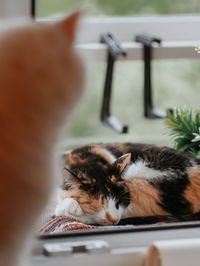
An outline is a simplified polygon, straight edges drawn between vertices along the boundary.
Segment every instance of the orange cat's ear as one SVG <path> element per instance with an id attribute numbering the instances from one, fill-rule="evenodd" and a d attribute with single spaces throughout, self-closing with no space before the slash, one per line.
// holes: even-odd
<path id="1" fill-rule="evenodd" d="M 83 10 L 78 10 L 76 11 L 63 20 L 62 20 L 60 24 L 66 34 L 67 38 L 68 38 L 68 42 L 71 44 L 73 44 L 75 40 L 76 30 L 76 29 L 79 19 L 83 12 L 81 11 Z"/>
<path id="2" fill-rule="evenodd" d="M 128 153 L 118 158 L 114 163 L 115 167 L 116 165 L 119 171 L 120 176 L 121 175 L 126 166 L 131 162 L 131 153 Z"/>

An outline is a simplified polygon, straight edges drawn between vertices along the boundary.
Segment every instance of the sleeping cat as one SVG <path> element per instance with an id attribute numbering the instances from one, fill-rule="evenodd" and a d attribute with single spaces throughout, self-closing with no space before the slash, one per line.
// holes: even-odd
<path id="1" fill-rule="evenodd" d="M 153 145 L 126 143 L 115 143 L 111 144 L 93 144 L 64 153 L 65 166 L 63 174 L 63 180 L 60 198 L 55 210 L 56 215 L 62 215 L 79 219 L 82 222 L 90 224 L 110 225 L 113 224 L 144 224 L 164 221 L 168 222 L 172 221 L 189 220 L 200 220 L 200 160 L 191 157 L 186 153 L 181 152 L 165 146 L 161 147 Z"/>
<path id="2" fill-rule="evenodd" d="M 82 90 L 83 85 L 83 66 L 73 47 L 78 19 L 81 11 L 77 11 L 62 21 L 50 24 L 42 24 L 29 22 L 1 33 L 0 38 L 0 118 L 1 125 L 0 136 L 1 145 L 0 152 L 0 215 L 1 219 L 0 232 L 0 265 L 15 266 L 22 263 L 19 255 L 23 249 L 32 231 L 33 227 L 45 205 L 53 186 L 53 179 L 56 174 L 57 167 L 56 152 L 57 142 L 61 135 L 61 129 L 64 125 L 70 113 Z"/>

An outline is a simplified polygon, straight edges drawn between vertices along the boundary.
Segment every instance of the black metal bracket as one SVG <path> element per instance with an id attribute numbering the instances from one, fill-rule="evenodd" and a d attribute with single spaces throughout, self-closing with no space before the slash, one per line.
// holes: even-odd
<path id="1" fill-rule="evenodd" d="M 105 81 L 103 98 L 101 110 L 101 121 L 107 126 L 111 128 L 115 131 L 119 133 L 127 133 L 128 131 L 128 127 L 121 124 L 117 119 L 117 118 L 111 115 L 110 110 L 111 95 L 112 89 L 112 80 L 113 74 L 114 64 L 118 56 L 119 55 L 126 56 L 126 52 L 125 51 L 121 46 L 120 42 L 110 33 L 106 33 L 101 36 L 100 42 L 106 44 L 108 49 L 107 66 Z"/>
<path id="2" fill-rule="evenodd" d="M 30 13 L 32 18 L 34 19 L 36 14 L 35 15 L 36 11 L 36 0 L 31 0 L 31 8 Z"/>
<path id="3" fill-rule="evenodd" d="M 144 34 L 138 34 L 140 35 L 136 35 L 135 40 L 137 42 L 139 42 L 143 44 L 143 48 L 144 70 L 144 116 L 151 119 L 158 118 L 165 118 L 166 116 L 166 112 L 161 110 L 159 110 L 153 107 L 152 93 L 151 76 L 151 70 L 152 52 L 153 44 L 157 44 L 160 45 L 161 43 L 161 39 L 150 35 Z"/>

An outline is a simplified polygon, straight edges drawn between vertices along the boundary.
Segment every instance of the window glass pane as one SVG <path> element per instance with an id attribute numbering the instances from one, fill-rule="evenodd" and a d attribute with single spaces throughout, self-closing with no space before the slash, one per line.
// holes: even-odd
<path id="1" fill-rule="evenodd" d="M 143 111 L 143 62 L 135 61 L 122 61 L 116 63 L 113 84 L 111 113 L 119 119 L 124 124 L 129 126 L 129 133 L 120 135 L 105 127 L 100 121 L 100 114 L 106 67 L 105 63 L 99 62 L 87 63 L 87 81 L 85 93 L 71 118 L 67 128 L 64 148 L 82 145 L 93 142 L 126 141 L 152 143 L 164 145 L 172 145 L 171 141 L 163 124 L 163 120 L 149 120 L 144 118 Z M 152 85 L 154 94 L 153 99 L 155 107 L 164 110 L 168 108 L 188 106 L 189 107 L 198 108 L 199 99 L 197 98 L 200 80 L 199 75 L 200 66 L 198 60 L 177 60 L 173 61 L 167 60 L 153 62 Z M 69 12 L 73 9 L 82 4 L 87 3 L 91 5 L 89 15 L 124 15 L 165 14 L 196 13 L 200 11 L 200 5 L 198 5 L 198 0 L 192 0 L 189 2 L 185 0 L 143 0 L 125 0 L 121 1 L 111 0 L 56 0 L 38 0 L 36 3 L 36 10 L 37 16 L 44 16 Z"/>
<path id="2" fill-rule="evenodd" d="M 122 123 L 129 126 L 129 133 L 120 135 L 102 125 L 99 118 L 103 93 L 104 78 L 106 67 L 106 63 L 91 63 L 88 67 L 88 79 L 85 93 L 71 118 L 69 125 L 66 131 L 66 138 L 65 147 L 72 146 L 78 146 L 92 142 L 127 141 L 149 143 L 153 143 L 163 145 L 172 145 L 171 138 L 167 135 L 168 131 L 164 125 L 162 119 L 145 119 L 143 115 L 143 62 L 124 62 L 117 62 L 114 75 L 113 86 L 113 95 L 111 109 L 112 115 L 116 116 Z M 200 63 L 196 60 L 163 60 L 163 61 L 153 61 L 152 78 L 153 98 L 155 107 L 164 110 L 168 108 L 179 107 L 185 106 L 195 108 L 199 108 L 199 86 L 200 80 L 199 76 L 200 68 Z"/>
<path id="3" fill-rule="evenodd" d="M 200 13 L 200 7 L 199 0 L 161 0 L 125 0 L 121 1 L 111 0 L 53 0 L 36 0 L 36 12 L 37 16 L 46 16 L 54 14 L 60 14 L 68 12 L 78 6 L 85 4 L 89 4 L 90 8 L 88 14 L 89 15 L 140 15 L 163 14 L 183 14 Z"/>

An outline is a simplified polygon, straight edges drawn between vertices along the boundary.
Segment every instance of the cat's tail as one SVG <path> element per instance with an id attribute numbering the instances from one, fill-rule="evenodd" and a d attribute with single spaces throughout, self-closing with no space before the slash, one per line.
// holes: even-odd
<path id="1" fill-rule="evenodd" d="M 169 215 L 148 216 L 144 217 L 131 217 L 120 220 L 119 225 L 125 225 L 129 224 L 134 225 L 144 225 L 160 223 L 170 223 L 177 222 L 196 221 L 200 221 L 200 212 L 192 214 L 186 214 L 174 217 Z"/>

